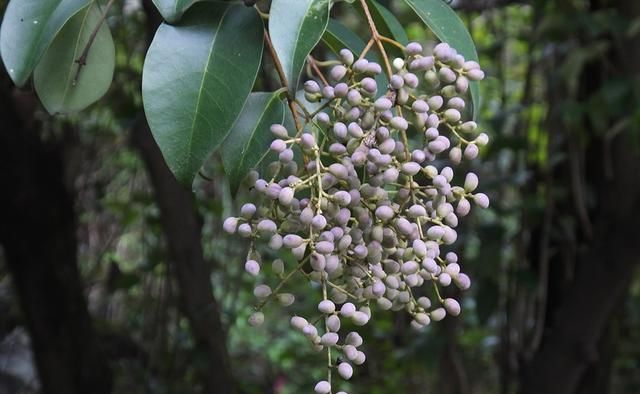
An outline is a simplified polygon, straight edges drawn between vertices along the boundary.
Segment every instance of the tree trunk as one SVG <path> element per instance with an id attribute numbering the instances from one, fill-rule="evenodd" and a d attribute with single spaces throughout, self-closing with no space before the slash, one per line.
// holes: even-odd
<path id="1" fill-rule="evenodd" d="M 548 394 L 607 393 L 616 334 L 615 325 L 629 291 L 631 280 L 640 262 L 640 236 L 636 228 L 640 220 L 640 186 L 637 176 L 640 171 L 640 150 L 637 143 L 638 127 L 631 122 L 616 135 L 611 133 L 620 119 L 612 119 L 607 130 L 593 130 L 593 126 L 587 119 L 583 119 L 584 131 L 592 127 L 584 153 L 585 162 L 580 168 L 580 177 L 594 194 L 596 203 L 590 211 L 568 204 L 563 207 L 565 215 L 574 215 L 577 223 L 591 223 L 591 237 L 583 225 L 580 229 L 580 247 L 552 261 L 558 275 L 551 275 L 556 286 L 547 304 L 549 320 L 544 332 L 541 346 L 524 368 L 519 388 L 522 394 Z M 624 78 L 633 84 L 640 70 L 640 62 L 635 51 L 624 51 L 624 48 L 635 48 L 640 44 L 636 38 L 633 42 L 612 42 L 612 49 L 605 59 L 597 59 L 583 71 L 582 86 L 578 100 L 586 102 L 613 78 Z M 613 1 L 594 0 L 592 5 L 597 9 L 614 4 L 620 16 L 630 20 L 640 15 L 640 4 L 634 0 L 619 0 Z M 573 276 L 568 284 L 561 274 L 565 260 L 570 265 Z M 563 177 L 557 181 L 570 185 L 568 171 L 561 171 Z M 568 140 L 577 136 L 563 130 L 549 130 L 550 133 L 564 132 Z M 636 101 L 629 103 L 629 116 L 638 106 L 637 97 Z M 556 244 L 561 256 L 566 247 Z M 615 67 L 610 67 L 610 62 L 616 62 Z"/>
<path id="2" fill-rule="evenodd" d="M 65 186 L 65 174 L 61 147 L 50 141 L 43 142 L 38 123 L 34 121 L 32 111 L 27 111 L 29 116 L 21 117 L 18 111 L 23 109 L 14 98 L 8 78 L 4 74 L 0 79 L 0 117 L 4 126 L 0 136 L 0 182 L 3 186 L 0 195 L 0 242 L 3 246 L 8 266 L 30 336 L 43 394 L 63 394 L 110 393 L 112 383 L 110 370 L 98 344 L 91 322 L 77 265 L 74 202 L 74 196 Z M 30 94 L 25 102 L 33 102 L 34 97 Z"/>
<path id="3" fill-rule="evenodd" d="M 220 318 L 220 311 L 214 298 L 211 282 L 211 270 L 204 258 L 201 241 L 201 224 L 197 213 L 193 194 L 179 184 L 166 165 L 145 121 L 141 120 L 133 131 L 132 139 L 134 144 L 140 153 L 147 168 L 154 189 L 168 248 L 169 255 L 176 277 L 180 293 L 182 310 L 188 319 L 201 357 L 200 379 L 205 385 L 205 392 L 232 394 L 236 392 L 235 383 L 231 372 L 226 345 L 226 337 Z"/>

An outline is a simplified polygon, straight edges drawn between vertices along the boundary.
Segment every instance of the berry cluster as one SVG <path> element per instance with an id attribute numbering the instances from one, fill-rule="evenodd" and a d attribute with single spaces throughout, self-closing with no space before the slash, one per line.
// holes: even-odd
<path id="1" fill-rule="evenodd" d="M 264 283 L 256 286 L 254 292 L 259 302 L 249 321 L 253 326 L 264 322 L 263 307 L 273 299 L 288 307 L 295 301 L 295 295 L 281 291 L 288 280 L 296 274 L 316 283 L 322 292 L 317 308 L 320 318 L 308 320 L 300 316 L 291 318 L 291 325 L 302 333 L 318 351 L 328 351 L 329 377 L 317 383 L 315 393 L 332 394 L 331 372 L 335 371 L 344 379 L 352 378 L 353 366 L 364 364 L 363 339 L 356 331 L 342 333 L 341 326 L 357 327 L 366 325 L 372 317 L 372 306 L 385 310 L 404 310 L 412 316 L 412 326 L 417 330 L 462 310 L 454 298 L 442 298 L 439 288 L 454 285 L 463 290 L 469 288 L 471 279 L 461 271 L 456 252 L 445 250 L 456 241 L 459 218 L 469 214 L 472 203 L 484 209 L 490 204 L 486 194 L 476 192 L 479 177 L 469 172 L 455 186 L 453 166 L 476 157 L 489 138 L 469 118 L 466 100 L 470 81 L 483 80 L 484 74 L 476 62 L 466 60 L 447 44 L 441 43 L 427 57 L 419 43 L 409 43 L 405 49 L 406 57 L 393 60 L 394 73 L 380 95 L 375 77 L 383 72 L 380 65 L 362 58 L 356 60 L 349 50 L 341 50 L 339 62 L 328 73 L 330 84 L 323 86 L 311 79 L 304 84 L 305 99 L 321 104 L 319 111 L 307 115 L 307 123 L 298 130 L 288 130 L 279 123 L 270 128 L 275 138 L 270 146 L 279 159 L 269 165 L 268 173 L 263 179 L 254 173 L 252 182 L 260 204 L 245 203 L 239 216 L 225 219 L 224 230 L 253 240 L 244 269 L 251 275 L 258 276 L 264 263 L 253 241 L 265 239 L 271 250 L 289 249 L 298 262 L 288 268 L 280 258 L 272 262 L 272 270 L 280 281 L 273 288 Z M 418 289 L 426 282 L 434 289 L 429 293 Z M 341 353 L 340 357 L 332 356 L 332 351 Z"/>

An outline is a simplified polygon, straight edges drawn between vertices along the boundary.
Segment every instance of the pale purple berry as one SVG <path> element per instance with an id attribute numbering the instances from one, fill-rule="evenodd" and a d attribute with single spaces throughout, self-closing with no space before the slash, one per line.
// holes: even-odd
<path id="1" fill-rule="evenodd" d="M 347 72 L 347 68 L 342 65 L 338 65 L 333 67 L 330 71 L 330 75 L 333 80 L 338 81 L 342 80 L 345 76 Z"/>
<path id="2" fill-rule="evenodd" d="M 452 97 L 447 103 L 448 108 L 453 108 L 462 111 L 465 107 L 466 106 L 465 102 L 462 98 L 458 97 Z"/>
<path id="3" fill-rule="evenodd" d="M 380 206 L 376 208 L 375 212 L 375 216 L 379 219 L 385 221 L 386 221 L 392 218 L 395 214 L 392 208 L 388 206 Z"/>
<path id="4" fill-rule="evenodd" d="M 478 147 L 474 144 L 468 144 L 465 149 L 464 152 L 464 157 L 469 160 L 475 159 L 478 155 L 479 151 Z"/>
<path id="5" fill-rule="evenodd" d="M 355 59 L 354 58 L 354 54 L 349 50 L 345 48 L 345 49 L 340 50 L 339 55 L 341 60 L 344 64 L 348 66 L 352 65 Z"/>
<path id="6" fill-rule="evenodd" d="M 342 98 L 346 97 L 347 94 L 349 90 L 349 86 L 345 83 L 339 83 L 334 86 L 334 91 L 335 97 Z"/>
<path id="7" fill-rule="evenodd" d="M 488 208 L 489 204 L 489 199 L 487 195 L 483 193 L 478 193 L 472 196 L 475 204 L 482 208 Z"/>
<path id="8" fill-rule="evenodd" d="M 452 280 L 451 276 L 447 273 L 441 273 L 438 277 L 438 281 L 442 286 L 446 287 L 450 285 Z"/>
<path id="9" fill-rule="evenodd" d="M 399 75 L 395 74 L 391 77 L 390 81 L 390 85 L 393 89 L 397 90 L 403 87 L 405 82 L 403 78 Z"/>
<path id="10" fill-rule="evenodd" d="M 471 283 L 470 279 L 466 274 L 462 273 L 459 273 L 454 280 L 456 286 L 462 290 L 466 290 L 470 287 Z"/>
<path id="11" fill-rule="evenodd" d="M 474 191 L 477 187 L 479 182 L 478 177 L 475 173 L 470 172 L 466 175 L 464 183 L 464 188 L 466 192 L 470 192 Z"/>
<path id="12" fill-rule="evenodd" d="M 354 62 L 352 66 L 352 68 L 355 72 L 360 73 L 365 72 L 367 68 L 368 62 L 369 64 L 368 60 L 363 58 L 364 59 L 359 59 Z"/>
<path id="13" fill-rule="evenodd" d="M 451 83 L 455 81 L 457 77 L 454 71 L 447 67 L 442 67 L 438 72 L 438 76 L 440 80 L 444 83 Z"/>
<path id="14" fill-rule="evenodd" d="M 286 149 L 280 153 L 279 156 L 279 160 L 283 163 L 288 163 L 292 161 L 294 156 L 294 153 L 292 149 Z"/>
<path id="15" fill-rule="evenodd" d="M 315 138 L 312 134 L 308 133 L 304 133 L 301 137 L 300 142 L 303 148 L 309 149 L 315 146 L 316 144 Z"/>
<path id="16" fill-rule="evenodd" d="M 253 232 L 251 227 L 252 226 L 247 223 L 243 223 L 238 226 L 238 230 L 237 230 L 239 235 L 246 238 L 252 235 L 252 231 Z"/>
<path id="17" fill-rule="evenodd" d="M 374 108 L 378 111 L 385 111 L 390 109 L 393 105 L 393 103 L 386 97 L 379 97 L 374 103 Z"/>
<path id="18" fill-rule="evenodd" d="M 410 161 L 412 162 L 406 162 L 402 164 L 401 168 L 402 172 L 406 174 L 411 176 L 415 175 L 420 171 L 422 167 L 418 163 L 414 162 Z"/>
<path id="19" fill-rule="evenodd" d="M 278 194 L 278 199 L 281 204 L 285 206 L 289 206 L 291 203 L 294 197 L 294 190 L 290 187 L 285 187 L 280 190 L 279 196 Z"/>
<path id="20" fill-rule="evenodd" d="M 331 314 L 335 312 L 335 305 L 332 301 L 328 300 L 322 300 L 318 305 L 318 311 L 325 314 Z"/>
<path id="21" fill-rule="evenodd" d="M 282 275 L 284 272 L 284 263 L 281 259 L 277 259 L 272 262 L 272 271 L 277 275 Z"/>
<path id="22" fill-rule="evenodd" d="M 353 373 L 353 369 L 350 364 L 346 363 L 347 362 L 343 362 L 338 365 L 338 373 L 343 379 L 348 380 L 352 377 Z"/>
<path id="23" fill-rule="evenodd" d="M 413 104 L 412 105 L 412 110 L 417 113 L 425 113 L 429 110 L 429 106 L 427 102 L 423 100 L 419 99 L 420 100 L 415 100 Z"/>
<path id="24" fill-rule="evenodd" d="M 315 245 L 316 251 L 317 251 L 322 254 L 329 254 L 333 252 L 334 250 L 334 246 L 333 242 L 325 241 L 320 241 Z"/>
<path id="25" fill-rule="evenodd" d="M 382 73 L 382 69 L 379 63 L 371 62 L 366 66 L 365 71 L 365 72 L 371 75 L 377 75 Z"/>
<path id="26" fill-rule="evenodd" d="M 290 248 L 294 248 L 298 247 L 303 244 L 303 240 L 299 235 L 293 234 L 288 234 L 284 236 L 283 241 L 285 247 Z"/>
<path id="27" fill-rule="evenodd" d="M 408 128 L 408 124 L 407 120 L 402 117 L 398 116 L 391 118 L 390 125 L 394 128 L 400 130 L 405 130 Z"/>
<path id="28" fill-rule="evenodd" d="M 460 303 L 459 305 L 458 301 L 452 298 L 446 298 L 443 303 L 444 307 L 449 315 L 456 316 L 460 314 L 461 310 Z"/>
<path id="29" fill-rule="evenodd" d="M 224 221 L 223 226 L 224 231 L 230 234 L 231 234 L 235 233 L 238 225 L 238 219 L 234 217 L 229 217 Z"/>
<path id="30" fill-rule="evenodd" d="M 367 78 L 363 78 L 360 82 L 362 87 L 367 93 L 371 94 L 375 94 L 377 90 L 377 84 L 375 80 L 369 77 L 365 77 Z"/>
<path id="31" fill-rule="evenodd" d="M 406 73 L 403 77 L 403 78 L 405 82 L 406 86 L 413 89 L 417 87 L 419 83 L 418 77 L 415 74 L 411 73 Z"/>
<path id="32" fill-rule="evenodd" d="M 340 310 L 340 314 L 345 317 L 349 318 L 352 317 L 356 310 L 355 305 L 352 303 L 348 302 L 348 303 L 343 304 Z"/>
<path id="33" fill-rule="evenodd" d="M 348 134 L 353 137 L 356 138 L 362 138 L 364 134 L 364 133 L 361 127 L 357 123 L 353 122 L 350 122 L 348 126 Z"/>
<path id="34" fill-rule="evenodd" d="M 257 209 L 255 205 L 251 203 L 246 203 L 248 204 L 244 204 L 241 208 L 241 212 L 240 213 L 243 218 L 247 219 L 251 219 L 256 212 Z"/>
<path id="35" fill-rule="evenodd" d="M 472 69 L 467 72 L 467 76 L 469 80 L 474 81 L 479 81 L 485 78 L 485 74 L 482 70 L 478 69 Z"/>
<path id="36" fill-rule="evenodd" d="M 258 262 L 254 260 L 247 260 L 245 264 L 245 271 L 251 275 L 253 276 L 257 276 L 259 274 L 260 270 L 260 266 Z"/>
<path id="37" fill-rule="evenodd" d="M 331 391 L 331 385 L 329 382 L 325 381 L 321 381 L 316 384 L 314 389 L 315 393 L 320 394 L 329 394 Z"/>
<path id="38" fill-rule="evenodd" d="M 286 129 L 283 125 L 279 124 L 275 124 L 271 125 L 270 130 L 274 136 L 285 139 L 288 138 L 288 133 Z"/>
<path id="39" fill-rule="evenodd" d="M 423 49 L 421 45 L 419 43 L 415 42 L 409 42 L 405 48 L 405 53 L 409 56 L 414 56 L 419 54 L 422 53 Z"/>
<path id="40" fill-rule="evenodd" d="M 354 364 L 359 365 L 363 365 L 366 360 L 366 356 L 364 352 L 360 351 L 358 351 L 356 357 L 352 360 Z"/>
<path id="41" fill-rule="evenodd" d="M 356 106 L 360 105 L 362 101 L 362 97 L 360 92 L 356 89 L 352 89 L 348 92 L 347 96 L 347 100 L 352 106 Z"/>
<path id="42" fill-rule="evenodd" d="M 339 337 L 337 333 L 333 332 L 328 332 L 321 336 L 321 344 L 328 347 L 331 347 L 336 345 L 339 339 Z"/>
<path id="43" fill-rule="evenodd" d="M 308 325 L 308 321 L 302 317 L 297 316 L 293 316 L 290 321 L 291 325 L 295 328 L 302 330 Z"/>
<path id="44" fill-rule="evenodd" d="M 267 285 L 262 284 L 255 287 L 253 292 L 256 297 L 260 299 L 264 299 L 268 297 L 272 292 L 271 288 Z"/>
<path id="45" fill-rule="evenodd" d="M 264 315 L 263 313 L 258 311 L 259 312 L 255 312 L 249 317 L 248 322 L 251 326 L 256 327 L 257 327 L 263 324 L 264 320 Z"/>
<path id="46" fill-rule="evenodd" d="M 285 307 L 287 307 L 291 305 L 295 302 L 295 297 L 293 294 L 289 293 L 281 293 L 276 296 L 276 297 L 281 305 Z"/>
<path id="47" fill-rule="evenodd" d="M 320 92 L 320 88 L 319 84 L 315 81 L 311 80 L 309 80 L 304 83 L 304 90 L 305 92 L 314 94 Z"/>
<path id="48" fill-rule="evenodd" d="M 334 332 L 338 332 L 340 330 L 341 324 L 340 319 L 337 315 L 332 315 L 328 317 L 326 321 L 327 327 L 330 331 Z"/>
<path id="49" fill-rule="evenodd" d="M 449 123 L 457 123 L 461 118 L 461 114 L 459 110 L 452 108 L 450 108 L 445 111 L 444 116 L 445 120 Z"/>
<path id="50" fill-rule="evenodd" d="M 469 200 L 463 198 L 459 201 L 457 206 L 456 209 L 456 213 L 460 216 L 464 217 L 465 216 L 470 212 L 470 208 L 471 208 Z"/>
<path id="51" fill-rule="evenodd" d="M 352 314 L 352 319 L 353 323 L 357 326 L 363 326 L 367 324 L 370 319 L 370 317 L 366 314 L 360 311 L 355 311 L 353 315 Z"/>
<path id="52" fill-rule="evenodd" d="M 435 321 L 439 321 L 443 319 L 446 315 L 446 310 L 443 308 L 438 308 L 430 312 L 430 316 L 431 320 Z"/>

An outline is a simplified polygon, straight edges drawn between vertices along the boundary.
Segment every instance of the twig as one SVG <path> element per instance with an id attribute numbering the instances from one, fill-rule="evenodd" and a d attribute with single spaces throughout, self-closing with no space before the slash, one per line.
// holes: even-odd
<path id="1" fill-rule="evenodd" d="M 88 54 L 102 25 L 106 19 L 108 12 L 113 4 L 114 4 L 115 0 L 109 0 L 100 19 L 96 25 L 83 49 L 82 53 L 75 61 L 78 65 L 78 67 L 72 83 L 74 86 L 77 84 L 81 70 L 86 65 L 87 61 Z"/>
<path id="2" fill-rule="evenodd" d="M 330 85 L 319 68 L 315 59 L 310 55 L 308 57 L 308 61 L 312 69 L 317 75 L 326 87 Z"/>
<path id="3" fill-rule="evenodd" d="M 386 71 L 389 78 L 393 75 L 390 62 L 387 54 L 382 42 L 381 37 L 374 22 L 367 4 L 365 0 L 360 0 L 360 3 L 363 9 L 370 29 L 372 34 L 372 38 L 376 44 L 379 50 L 384 62 Z"/>
<path id="4" fill-rule="evenodd" d="M 272 43 L 269 32 L 264 28 L 264 34 L 265 42 L 272 58 L 277 72 L 280 80 L 283 87 L 287 89 L 287 99 L 290 110 L 291 110 L 295 125 L 298 132 L 302 129 L 299 118 L 295 109 L 294 102 L 294 98 L 290 96 L 289 90 L 289 86 L 281 63 L 277 55 Z"/>

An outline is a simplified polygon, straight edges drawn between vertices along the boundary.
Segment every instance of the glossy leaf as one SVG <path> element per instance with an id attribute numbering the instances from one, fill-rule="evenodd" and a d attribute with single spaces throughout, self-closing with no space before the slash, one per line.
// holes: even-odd
<path id="1" fill-rule="evenodd" d="M 283 123 L 285 114 L 285 106 L 281 96 L 282 91 L 270 93 L 263 92 L 257 93 L 252 93 L 249 97 L 238 118 L 225 141 L 221 152 L 225 171 L 230 182 L 231 190 L 235 193 L 240 183 L 246 176 L 250 170 L 257 167 L 267 154 L 273 137 L 270 131 L 270 125 Z"/>
<path id="2" fill-rule="evenodd" d="M 443 43 L 444 41 L 454 48 L 468 60 L 478 61 L 478 55 L 473 41 L 464 23 L 450 6 L 441 0 L 404 0 Z M 476 118 L 478 112 L 480 99 L 478 86 L 476 82 L 471 82 L 470 87 L 474 118 Z"/>
<path id="3" fill-rule="evenodd" d="M 115 46 L 108 26 L 105 22 L 101 25 L 87 54 L 86 64 L 82 68 L 76 61 L 80 57 L 93 32 L 100 22 L 102 17 L 102 12 L 96 3 L 86 7 L 72 17 L 62 28 L 34 70 L 34 86 L 39 97 L 47 111 L 52 114 L 79 111 L 96 101 L 106 93 L 110 86 L 113 76 L 115 65 Z"/>
<path id="4" fill-rule="evenodd" d="M 91 2 L 91 0 L 12 0 L 7 6 L 0 31 L 0 51 L 5 66 L 9 75 L 16 85 L 21 86 L 28 80 L 40 59 L 65 23 L 76 13 Z"/>
<path id="5" fill-rule="evenodd" d="M 323 41 L 334 53 L 338 54 L 341 49 L 346 48 L 352 51 L 357 57 L 362 51 L 366 44 L 360 37 L 338 21 L 334 19 L 330 19 L 326 30 L 322 38 Z"/>
<path id="6" fill-rule="evenodd" d="M 153 2 L 160 13 L 164 19 L 168 22 L 172 23 L 176 22 L 181 18 L 185 11 L 195 3 L 203 0 L 153 0 Z"/>
<path id="7" fill-rule="evenodd" d="M 263 25 L 255 10 L 239 5 L 228 6 L 220 3 L 200 3 L 193 6 L 182 19 L 179 25 L 162 24 L 156 33 L 145 60 L 142 85 L 144 108 L 151 129 L 169 167 L 181 183 L 189 186 L 202 165 L 225 138 L 241 111 L 252 88 L 260 66 L 263 46 Z"/>
<path id="8" fill-rule="evenodd" d="M 321 39 L 329 21 L 330 0 L 273 0 L 270 11 L 269 28 L 272 42 L 285 74 L 291 95 L 295 93 L 299 79 L 308 55 Z"/>

